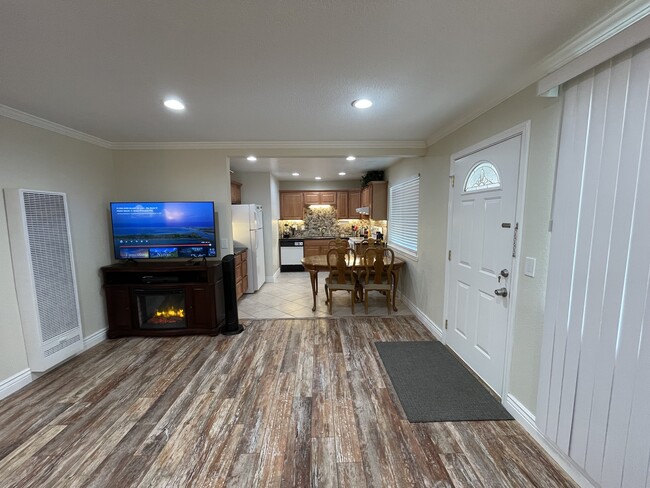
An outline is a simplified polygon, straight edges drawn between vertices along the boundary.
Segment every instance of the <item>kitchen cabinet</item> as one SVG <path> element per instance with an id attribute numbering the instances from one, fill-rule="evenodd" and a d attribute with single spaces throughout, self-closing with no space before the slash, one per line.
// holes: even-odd
<path id="1" fill-rule="evenodd" d="M 242 184 L 236 181 L 232 180 L 231 181 L 231 203 L 234 204 L 241 204 L 241 190 Z"/>
<path id="2" fill-rule="evenodd" d="M 336 205 L 336 192 L 332 191 L 311 191 L 309 192 L 303 192 L 303 197 L 304 205 Z"/>
<path id="3" fill-rule="evenodd" d="M 346 190 L 342 192 L 336 192 L 337 219 L 349 219 L 349 194 Z"/>
<path id="4" fill-rule="evenodd" d="M 353 219 L 360 219 L 361 215 L 356 212 L 357 208 L 361 207 L 361 190 L 348 191 L 348 218 Z"/>
<path id="5" fill-rule="evenodd" d="M 330 191 L 326 192 L 322 191 L 318 193 L 320 193 L 320 204 L 325 205 L 336 205 L 337 192 Z"/>
<path id="6" fill-rule="evenodd" d="M 280 191 L 280 220 L 304 220 L 303 206 L 312 205 L 335 205 L 338 219 L 359 219 L 363 217 L 355 211 L 359 207 L 367 207 L 372 210 L 372 218 L 376 220 L 385 220 L 387 211 L 387 182 L 372 182 L 369 186 L 362 190 L 332 191 Z"/>
<path id="7" fill-rule="evenodd" d="M 280 194 L 280 220 L 304 220 L 304 213 L 303 192 L 299 191 L 282 191 Z"/>
<path id="8" fill-rule="evenodd" d="M 370 205 L 370 196 L 371 188 L 372 187 L 368 186 L 361 190 L 361 198 L 360 196 L 361 203 L 360 207 L 369 207 Z"/>
<path id="9" fill-rule="evenodd" d="M 329 247 L 329 243 L 336 239 L 305 239 L 303 249 L 304 247 L 304 257 L 314 256 L 319 255 L 324 255 L 328 253 Z"/>
<path id="10" fill-rule="evenodd" d="M 235 270 L 236 292 L 236 297 L 238 301 L 244 293 L 248 287 L 247 264 L 247 250 L 245 249 L 243 250 L 239 250 L 235 252 Z"/>
<path id="11" fill-rule="evenodd" d="M 318 192 L 303 192 L 303 197 L 304 205 L 320 204 L 320 193 Z"/>
<path id="12" fill-rule="evenodd" d="M 368 184 L 368 186 L 361 190 L 361 207 L 369 207 L 369 218 L 376 220 L 387 220 L 387 188 L 388 182 L 384 181 L 373 181 Z"/>

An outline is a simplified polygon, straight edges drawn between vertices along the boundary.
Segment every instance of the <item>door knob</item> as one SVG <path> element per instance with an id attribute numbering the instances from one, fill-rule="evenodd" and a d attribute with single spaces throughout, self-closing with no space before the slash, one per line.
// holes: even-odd
<path id="1" fill-rule="evenodd" d="M 504 287 L 497 289 L 493 293 L 497 296 L 507 297 L 508 293 L 507 289 Z"/>
<path id="2" fill-rule="evenodd" d="M 509 276 L 509 272 L 508 269 L 503 269 L 500 271 L 500 275 L 505 278 L 507 278 Z"/>

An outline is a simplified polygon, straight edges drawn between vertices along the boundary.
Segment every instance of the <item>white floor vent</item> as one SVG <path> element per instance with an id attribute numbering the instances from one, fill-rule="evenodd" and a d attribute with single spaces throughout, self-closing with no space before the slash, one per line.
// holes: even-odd
<path id="1" fill-rule="evenodd" d="M 5 188 L 4 192 L 14 274 L 23 332 L 27 350 L 30 369 L 36 372 L 45 371 L 82 350 L 83 342 L 67 209 L 66 195 L 61 193 Z"/>

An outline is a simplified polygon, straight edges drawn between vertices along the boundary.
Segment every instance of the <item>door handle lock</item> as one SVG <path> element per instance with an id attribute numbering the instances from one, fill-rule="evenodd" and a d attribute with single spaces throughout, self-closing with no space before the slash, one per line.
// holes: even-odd
<path id="1" fill-rule="evenodd" d="M 508 293 L 507 289 L 504 287 L 497 289 L 493 293 L 497 296 L 507 297 Z"/>
<path id="2" fill-rule="evenodd" d="M 509 270 L 507 269 L 503 269 L 500 271 L 500 275 L 505 278 L 507 278 L 509 275 Z"/>

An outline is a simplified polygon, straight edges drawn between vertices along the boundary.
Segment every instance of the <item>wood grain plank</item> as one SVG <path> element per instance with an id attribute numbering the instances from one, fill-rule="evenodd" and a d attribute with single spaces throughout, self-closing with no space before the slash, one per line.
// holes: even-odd
<path id="1" fill-rule="evenodd" d="M 285 487 L 310 486 L 311 446 L 311 399 L 298 396 L 293 398 L 292 412 L 289 424 L 289 434 L 287 438 L 281 481 L 281 486 Z"/>
<path id="2" fill-rule="evenodd" d="M 385 446 L 382 441 L 382 437 L 377 421 L 377 415 L 369 388 L 365 382 L 365 378 L 361 371 L 353 371 L 348 374 L 359 432 L 360 449 L 363 454 L 364 475 L 368 486 L 398 486 L 393 473 L 394 467 L 390 466 Z"/>
<path id="3" fill-rule="evenodd" d="M 312 439 L 311 474 L 312 486 L 328 488 L 334 488 L 338 487 L 338 474 L 337 470 L 335 441 L 333 437 L 320 437 Z"/>
<path id="4" fill-rule="evenodd" d="M 502 471 L 503 466 L 498 466 L 488 451 L 481 438 L 477 437 L 471 427 L 471 422 L 455 422 L 449 424 L 449 429 L 461 448 L 465 458 L 473 466 L 476 473 L 484 486 L 491 486 L 514 487 L 504 471 Z"/>
<path id="5" fill-rule="evenodd" d="M 296 373 L 296 390 L 295 395 L 305 397 L 311 397 L 313 393 L 314 355 L 314 321 L 307 321 L 306 323 L 300 321 L 300 327 L 302 332 L 300 346 L 300 355 L 298 361 L 298 365 Z"/>
<path id="6" fill-rule="evenodd" d="M 312 428 L 311 426 L 312 437 L 334 437 L 334 431 L 333 414 L 334 410 L 331 380 L 331 367 L 329 363 L 329 354 L 327 344 L 322 344 L 314 346 L 314 369 L 313 382 L 312 405 Z"/>
<path id="7" fill-rule="evenodd" d="M 338 463 L 337 467 L 338 469 L 338 482 L 340 488 L 364 488 L 368 486 L 366 482 L 362 463 Z"/>
<path id="8" fill-rule="evenodd" d="M 283 459 L 286 449 L 289 420 L 291 419 L 292 393 L 295 382 L 295 373 L 279 373 L 279 378 L 277 382 L 275 398 L 273 407 L 270 411 L 268 428 L 266 429 L 260 449 L 260 462 L 255 481 L 256 486 L 267 486 L 277 477 L 276 483 L 281 481 L 283 466 Z"/>
<path id="9" fill-rule="evenodd" d="M 232 467 L 225 484 L 226 488 L 237 488 L 253 486 L 255 474 L 255 469 L 259 462 L 259 453 L 251 453 L 249 454 L 241 454 L 235 457 L 233 461 Z"/>
<path id="10" fill-rule="evenodd" d="M 354 413 L 354 406 L 349 388 L 344 357 L 342 353 L 337 353 L 333 355 L 332 362 L 334 373 L 332 377 L 332 387 L 334 399 L 334 411 L 333 416 L 337 458 L 337 463 L 361 463 L 362 457 L 356 420 Z"/>
<path id="11" fill-rule="evenodd" d="M 455 488 L 471 488 L 496 487 L 501 485 L 484 485 L 477 475 L 472 465 L 463 454 L 442 454 L 441 457 L 442 462 L 450 477 Z"/>

